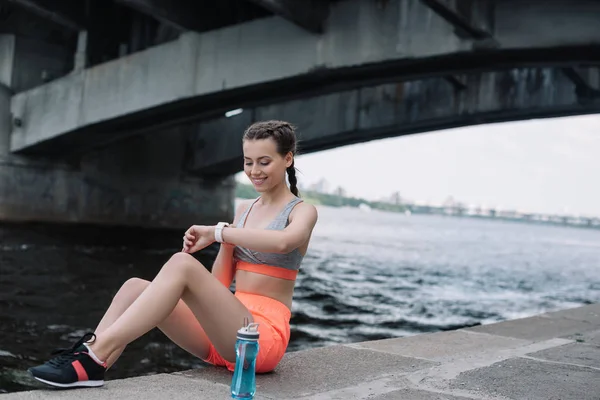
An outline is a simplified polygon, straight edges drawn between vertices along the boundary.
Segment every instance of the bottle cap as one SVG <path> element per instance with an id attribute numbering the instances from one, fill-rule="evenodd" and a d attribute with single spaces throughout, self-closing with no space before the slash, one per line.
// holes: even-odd
<path id="1" fill-rule="evenodd" d="M 255 341 L 258 341 L 259 337 L 258 326 L 260 325 L 257 323 L 252 323 L 248 324 L 248 320 L 249 319 L 245 318 L 243 327 L 237 331 L 237 338 L 240 339 Z"/>

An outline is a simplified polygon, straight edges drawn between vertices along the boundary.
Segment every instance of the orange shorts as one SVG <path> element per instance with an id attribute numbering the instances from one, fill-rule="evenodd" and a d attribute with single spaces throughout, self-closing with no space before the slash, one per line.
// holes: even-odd
<path id="1" fill-rule="evenodd" d="M 277 300 L 264 296 L 236 291 L 235 296 L 243 303 L 253 316 L 254 322 L 258 323 L 259 339 L 259 351 L 256 363 L 256 373 L 262 373 L 269 372 L 275 369 L 285 354 L 290 338 L 290 323 L 291 313 L 287 306 Z M 220 355 L 211 343 L 208 355 L 204 361 L 213 365 L 227 367 L 228 370 L 234 371 L 235 367 L 235 363 L 228 362 Z"/>

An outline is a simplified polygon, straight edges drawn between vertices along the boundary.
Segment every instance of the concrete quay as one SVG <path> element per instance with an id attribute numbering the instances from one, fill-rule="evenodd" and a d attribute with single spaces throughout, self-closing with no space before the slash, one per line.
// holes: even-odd
<path id="1" fill-rule="evenodd" d="M 257 399 L 287 399 L 452 400 L 476 399 L 481 400 L 600 400 L 600 303 L 521 319 L 451 331 L 376 341 L 333 346 L 288 353 L 275 372 L 257 376 Z M 231 374 L 226 370 L 211 367 L 203 369 L 109 381 L 101 388 L 64 391 L 44 389 L 3 395 L 2 400 L 23 399 L 178 399 L 228 399 Z"/>

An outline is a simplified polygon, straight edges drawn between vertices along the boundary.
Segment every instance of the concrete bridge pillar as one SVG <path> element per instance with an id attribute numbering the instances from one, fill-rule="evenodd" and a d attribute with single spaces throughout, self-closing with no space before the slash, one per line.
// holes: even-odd
<path id="1" fill-rule="evenodd" d="M 189 142 L 188 128 L 181 126 L 129 138 L 86 153 L 68 161 L 51 161 L 38 157 L 20 156 L 9 153 L 9 145 L 12 125 L 19 122 L 12 119 L 10 105 L 15 74 L 15 37 L 11 35 L 0 35 L 0 222 L 30 221 L 36 222 L 79 223 L 118 226 L 128 226 L 158 228 L 186 228 L 192 224 L 211 224 L 223 220 L 232 221 L 235 184 L 233 177 L 214 179 L 205 179 L 185 173 L 185 157 Z"/>
<path id="2" fill-rule="evenodd" d="M 11 96 L 10 89 L 2 84 L 0 84 L 0 159 L 4 158 L 4 155 L 8 152 L 10 141 L 10 100 Z"/>
<path id="3" fill-rule="evenodd" d="M 184 125 L 136 136 L 84 155 L 80 162 L 78 177 L 80 184 L 77 194 L 77 202 L 80 210 L 79 219 L 100 223 L 112 223 L 116 222 L 136 226 L 163 227 L 187 227 L 192 224 L 204 224 L 233 220 L 234 204 L 235 182 L 233 177 L 205 179 L 185 172 L 185 159 L 189 149 L 189 128 Z"/>
<path id="4" fill-rule="evenodd" d="M 24 221 L 93 224 L 97 225 L 184 229 L 193 224 L 213 224 L 219 221 L 229 221 L 233 220 L 235 184 L 233 177 L 208 180 L 186 174 L 183 169 L 188 134 L 184 128 L 173 128 L 168 130 L 135 137 L 87 154 L 77 160 L 62 164 L 4 154 L 0 168 L 0 221 Z"/>
<path id="5" fill-rule="evenodd" d="M 4 154 L 0 166 L 0 221 L 23 221 L 90 224 L 112 226 L 125 226 L 155 228 L 186 228 L 192 224 L 213 224 L 219 221 L 229 221 L 233 220 L 235 184 L 233 176 L 207 180 L 184 173 L 184 156 L 187 144 L 187 131 L 181 127 L 135 137 L 86 154 L 79 159 L 62 164 Z M 0 115 L 6 116 L 6 107 Z M 7 136 L 3 127 L 2 137 Z"/>
<path id="6" fill-rule="evenodd" d="M 14 35 L 0 35 L 0 160 L 9 151 L 10 139 L 10 107 L 11 91 L 10 87 L 13 67 L 14 39 Z"/>

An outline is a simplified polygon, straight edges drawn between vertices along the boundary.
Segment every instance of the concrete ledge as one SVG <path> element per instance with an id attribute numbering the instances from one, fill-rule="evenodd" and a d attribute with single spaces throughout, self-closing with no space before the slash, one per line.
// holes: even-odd
<path id="1" fill-rule="evenodd" d="M 276 371 L 257 377 L 257 399 L 360 399 L 381 400 L 401 399 L 420 400 L 513 399 L 544 400 L 554 399 L 571 400 L 598 400 L 600 391 L 600 303 L 588 306 L 478 327 L 409 337 L 327 347 L 288 353 Z M 82 396 L 89 400 L 102 399 L 228 399 L 231 374 L 224 369 L 209 367 L 204 369 L 110 381 L 102 388 L 67 391 L 43 390 L 7 394 L 2 399 L 78 399 Z"/>

